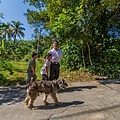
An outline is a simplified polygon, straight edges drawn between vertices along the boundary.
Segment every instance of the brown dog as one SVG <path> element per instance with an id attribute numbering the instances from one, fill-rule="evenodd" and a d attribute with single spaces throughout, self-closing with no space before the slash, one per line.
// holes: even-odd
<path id="1" fill-rule="evenodd" d="M 65 89 L 68 85 L 65 80 L 61 79 L 63 80 L 46 81 L 40 81 L 42 82 L 35 81 L 28 85 L 27 90 L 27 97 L 25 98 L 25 102 L 29 109 L 32 109 L 33 108 L 33 104 L 35 100 L 39 94 L 40 91 L 41 93 L 44 92 L 44 97 L 43 99 L 44 105 L 48 105 L 49 103 L 47 102 L 47 98 L 49 94 L 50 94 L 53 99 L 55 103 L 55 105 L 59 105 L 61 103 L 59 102 L 58 101 L 58 100 L 56 96 L 57 91 L 60 89 Z"/>

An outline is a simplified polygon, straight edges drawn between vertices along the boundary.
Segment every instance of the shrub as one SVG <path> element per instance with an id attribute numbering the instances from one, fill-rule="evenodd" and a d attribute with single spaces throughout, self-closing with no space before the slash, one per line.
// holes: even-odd
<path id="1" fill-rule="evenodd" d="M 94 73 L 97 74 L 101 75 L 105 75 L 111 78 L 115 78 L 120 77 L 120 51 L 116 49 L 108 49 L 102 53 L 104 54 L 98 58 L 100 59 L 93 62 L 95 63 L 93 65 L 89 67 L 89 71 Z"/>
<path id="2" fill-rule="evenodd" d="M 64 46 L 63 45 L 62 51 L 63 49 L 63 56 L 61 60 L 61 63 L 64 67 L 69 69 L 70 70 L 78 70 L 82 65 L 82 63 L 81 50 L 79 45 L 72 43 L 68 44 Z"/>
<path id="3" fill-rule="evenodd" d="M 6 77 L 2 74 L 0 72 L 0 85 L 3 85 L 6 81 Z"/>

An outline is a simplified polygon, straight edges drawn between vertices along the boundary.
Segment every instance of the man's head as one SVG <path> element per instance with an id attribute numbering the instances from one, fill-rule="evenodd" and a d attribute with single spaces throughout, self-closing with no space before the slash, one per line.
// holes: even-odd
<path id="1" fill-rule="evenodd" d="M 59 43 L 56 39 L 53 43 L 53 47 L 54 49 L 58 49 L 59 45 Z"/>
<path id="2" fill-rule="evenodd" d="M 32 56 L 32 58 L 37 59 L 38 58 L 38 54 L 37 53 L 33 53 Z"/>

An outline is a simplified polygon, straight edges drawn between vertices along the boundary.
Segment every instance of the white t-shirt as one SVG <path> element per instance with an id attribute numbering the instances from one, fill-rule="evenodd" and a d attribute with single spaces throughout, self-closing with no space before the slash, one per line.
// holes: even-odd
<path id="1" fill-rule="evenodd" d="M 45 63 L 42 68 L 40 72 L 42 74 L 40 75 L 46 74 L 45 67 L 48 67 L 48 73 L 50 73 L 50 69 L 51 61 L 47 60 L 46 59 Z"/>
<path id="2" fill-rule="evenodd" d="M 62 53 L 63 54 L 61 49 L 55 50 L 54 48 L 50 50 L 49 53 L 52 54 L 52 60 L 50 61 L 55 62 L 60 62 L 60 58 L 62 57 Z"/>

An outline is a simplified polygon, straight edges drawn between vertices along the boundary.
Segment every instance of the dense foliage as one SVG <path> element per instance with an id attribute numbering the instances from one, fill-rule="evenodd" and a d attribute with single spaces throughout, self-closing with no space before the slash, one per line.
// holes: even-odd
<path id="1" fill-rule="evenodd" d="M 61 63 L 67 68 L 71 70 L 77 70 L 82 68 L 86 68 L 87 69 L 91 72 L 97 74 L 103 75 L 107 75 L 111 77 L 118 77 L 120 74 L 120 51 L 119 47 L 120 39 L 119 35 L 120 31 L 120 4 L 119 0 L 65 0 L 54 0 L 56 1 L 50 0 L 24 0 L 24 2 L 27 2 L 34 6 L 39 10 L 37 11 L 32 11 L 28 10 L 27 15 L 26 14 L 29 23 L 34 26 L 36 24 L 40 26 L 39 22 L 45 23 L 40 25 L 42 25 L 43 25 L 44 29 L 46 29 L 50 30 L 50 36 L 58 38 L 64 52 L 64 56 Z M 30 17 L 34 15 L 34 16 L 37 15 L 36 19 L 36 23 L 32 17 Z M 42 8 L 47 7 L 44 9 Z M 39 20 L 38 24 L 37 23 Z"/>
<path id="2" fill-rule="evenodd" d="M 28 9 L 25 15 L 27 18 L 29 24 L 34 27 L 33 41 L 16 41 L 14 36 L 14 43 L 10 40 L 11 34 L 5 34 L 8 36 L 1 37 L 4 35 L 2 31 L 7 33 L 9 29 L 9 24 L 0 23 L 0 37 L 2 38 L 6 38 L 5 47 L 0 48 L 3 53 L 6 52 L 10 54 L 4 54 L 7 59 L 18 60 L 25 58 L 29 54 L 34 51 L 38 51 L 41 55 L 46 53 L 51 46 L 53 38 L 59 40 L 60 46 L 63 50 L 64 54 L 60 65 L 64 66 L 64 69 L 75 70 L 87 70 L 93 74 L 104 75 L 111 77 L 120 77 L 120 46 L 119 48 L 120 42 L 120 4 L 119 0 L 24 0 L 24 3 L 29 3 L 29 5 L 36 7 L 36 11 L 30 10 Z M 19 27 L 22 33 L 25 27 L 20 28 L 22 24 L 19 21 Z M 15 34 L 20 36 L 20 35 L 24 36 L 24 34 Z M 17 22 L 14 22 L 14 26 L 15 24 Z"/>
<path id="3" fill-rule="evenodd" d="M 65 69 L 73 70 L 77 70 L 81 68 L 82 66 L 82 53 L 80 49 L 80 46 L 77 44 L 70 43 L 68 44 L 62 47 L 64 48 L 62 49 L 64 52 L 63 57 L 61 61 L 62 65 L 63 65 L 67 68 Z"/>

